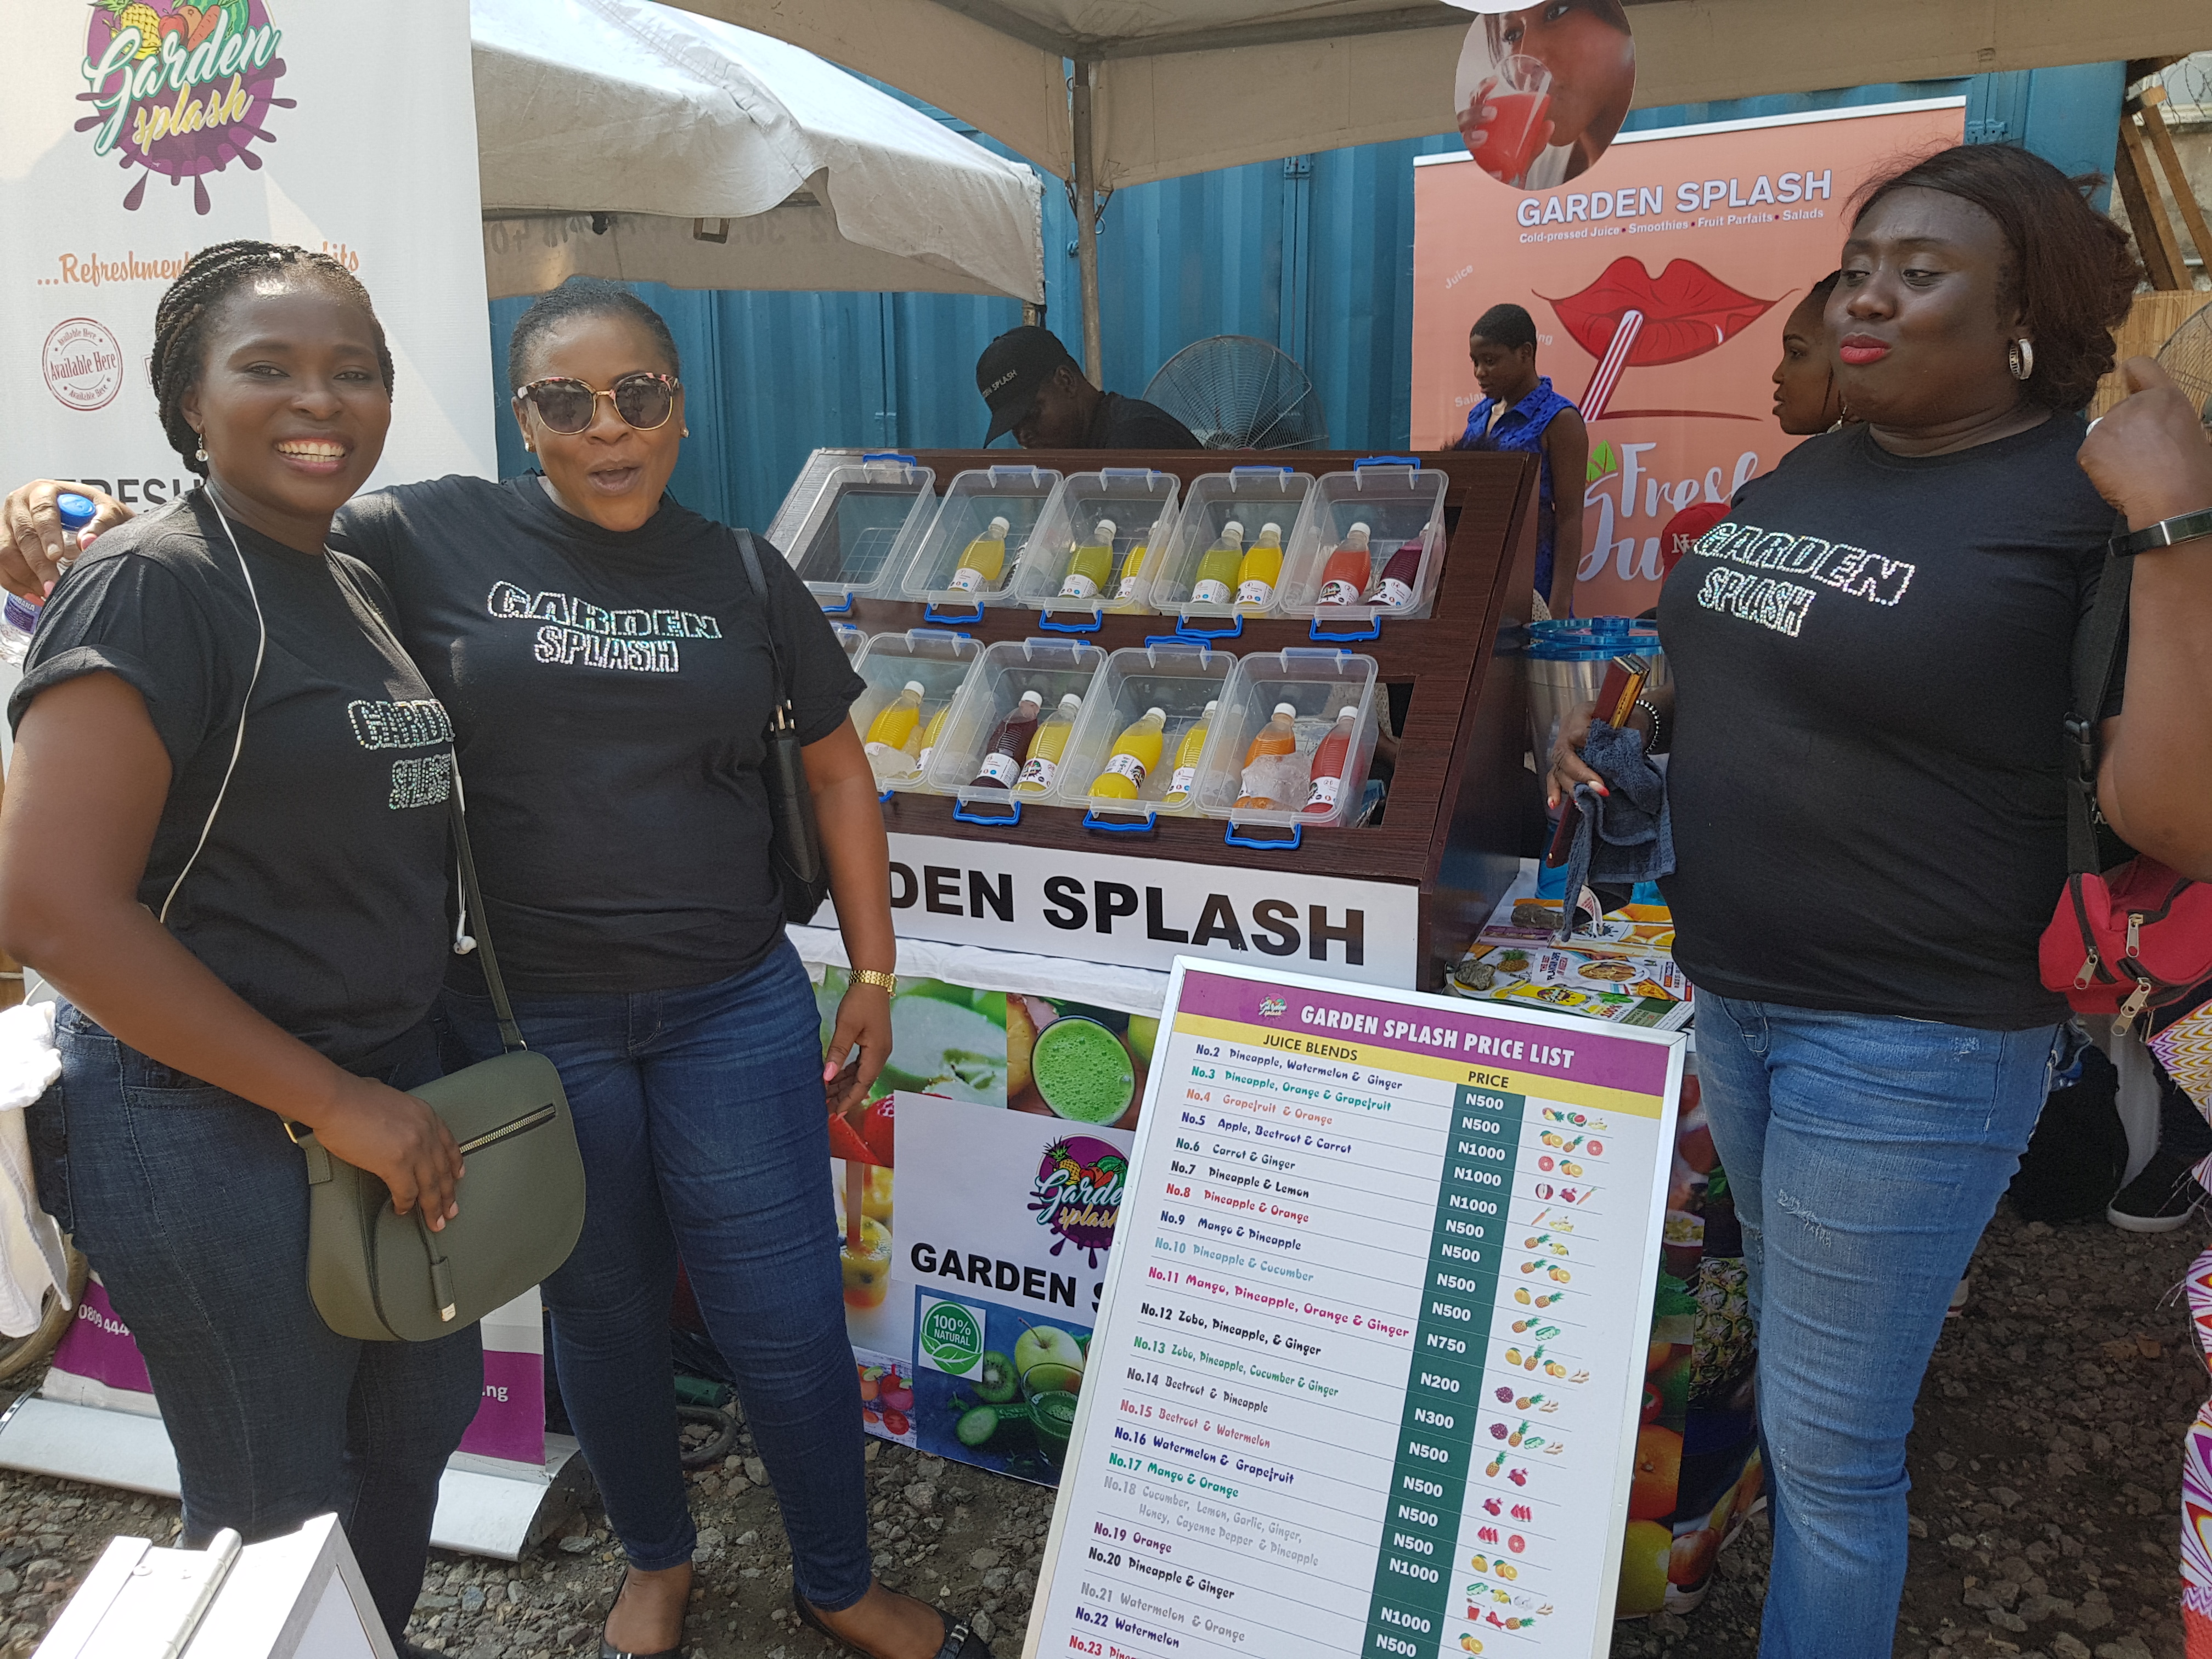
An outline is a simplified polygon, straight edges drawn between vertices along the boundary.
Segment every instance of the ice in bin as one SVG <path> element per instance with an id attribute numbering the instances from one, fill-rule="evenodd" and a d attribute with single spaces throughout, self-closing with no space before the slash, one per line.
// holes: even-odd
<path id="1" fill-rule="evenodd" d="M 957 606 L 964 613 L 974 606 L 1012 605 L 1017 575 L 1028 557 L 1033 532 L 1062 477 L 1056 471 L 1015 465 L 971 470 L 957 475 L 948 485 L 933 520 L 921 537 L 902 580 L 906 599 Z"/>
<path id="2" fill-rule="evenodd" d="M 1058 795 L 1059 804 L 1108 815 L 1143 817 L 1194 815 L 1198 808 L 1192 792 L 1205 734 L 1236 659 L 1194 642 L 1170 641 L 1115 651 L 1107 657 L 1067 746 Z M 1119 739 L 1157 707 L 1163 714 L 1157 750 L 1146 759 L 1149 738 L 1140 743 L 1133 758 L 1142 763 L 1139 776 L 1127 763 L 1109 770 Z M 1188 772 L 1179 799 L 1174 799 L 1179 766 Z"/>
<path id="3" fill-rule="evenodd" d="M 1228 680 L 1200 766 L 1197 793 L 1201 811 L 1243 823 L 1326 827 L 1345 822 L 1364 788 L 1377 735 L 1375 659 L 1331 649 L 1296 648 L 1279 653 L 1249 654 L 1239 659 Z M 1317 775 L 1335 782 L 1316 789 Z"/>
<path id="4" fill-rule="evenodd" d="M 918 629 L 870 636 L 854 667 L 866 685 L 850 711 L 855 728 L 868 742 L 876 723 L 910 683 L 922 687 L 912 727 L 891 740 L 905 760 L 890 754 L 869 756 L 880 786 L 904 793 L 932 793 L 925 781 L 932 748 L 948 723 L 951 708 L 982 650 L 979 642 L 946 629 Z"/>
<path id="5" fill-rule="evenodd" d="M 963 803 L 1006 804 L 1032 799 L 1057 805 L 1052 792 L 1015 791 L 1022 767 L 1027 764 L 1038 736 L 1070 693 L 1083 700 L 1071 713 L 1079 717 L 1108 654 L 1083 640 L 1035 638 L 994 644 L 982 649 L 940 732 L 923 780 L 932 793 L 955 794 Z M 1014 749 L 1003 756 L 992 755 L 992 738 L 1011 721 L 1020 722 L 1024 696 L 1033 696 L 1026 728 L 1014 732 Z M 1065 757 L 1055 767 L 1054 784 Z"/>

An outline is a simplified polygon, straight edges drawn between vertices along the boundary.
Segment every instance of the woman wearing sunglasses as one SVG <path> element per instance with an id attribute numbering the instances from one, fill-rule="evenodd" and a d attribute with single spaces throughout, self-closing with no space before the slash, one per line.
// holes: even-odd
<path id="1" fill-rule="evenodd" d="M 394 592 L 402 637 L 453 720 L 485 899 L 526 1039 L 562 1071 L 588 1173 L 586 1218 L 574 1255 L 544 1286 L 563 1400 L 630 1565 L 605 1630 L 603 1656 L 672 1656 L 680 1648 L 695 1536 L 678 1455 L 667 1317 L 679 1258 L 738 1390 L 786 1520 L 800 1616 L 874 1659 L 983 1659 L 980 1638 L 872 1578 L 858 1383 L 845 1331 L 824 1108 L 852 1105 L 888 1058 L 894 947 L 884 840 L 872 772 L 846 712 L 860 688 L 819 608 L 781 557 L 763 556 L 769 604 L 756 598 L 730 532 L 665 496 L 684 431 L 678 357 L 663 319 L 623 288 L 574 278 L 538 301 L 515 325 L 507 360 L 514 418 L 542 470 L 500 483 L 454 476 L 360 497 L 340 515 L 331 541 L 378 569 Z M 855 971 L 823 1063 L 811 986 L 783 933 L 760 763 L 774 699 L 770 629 L 785 663 L 841 924 Z M 48 483 L 9 497 L 0 582 L 34 592 L 61 549 Z M 499 1050 L 479 972 L 459 958 L 443 1005 L 465 1058 Z M 128 515 L 104 501 L 101 526 Z"/>

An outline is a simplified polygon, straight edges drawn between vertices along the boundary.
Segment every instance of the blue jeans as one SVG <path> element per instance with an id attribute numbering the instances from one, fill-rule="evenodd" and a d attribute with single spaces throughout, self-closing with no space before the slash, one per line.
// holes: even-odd
<path id="1" fill-rule="evenodd" d="M 318 1514 L 337 1512 L 390 1635 L 399 1641 L 420 1589 L 441 1472 L 480 1406 L 483 1368 L 476 1327 L 428 1343 L 364 1342 L 336 1335 L 318 1316 L 307 1289 L 308 1190 L 302 1156 L 274 1113 L 150 1060 L 64 1004 L 57 1020 L 64 1079 L 30 1109 L 27 1122 L 41 1198 L 96 1269 L 143 1357 L 179 1468 L 185 1546 L 198 1548 L 225 1527 L 252 1542 L 286 1534 Z M 400 1087 L 439 1076 L 436 1035 L 426 1021 L 398 1057 L 371 1073 Z"/>
<path id="2" fill-rule="evenodd" d="M 586 1221 L 574 1255 L 544 1285 L 562 1400 L 629 1560 L 641 1570 L 664 1570 L 690 1559 L 696 1539 L 678 1457 L 670 1338 L 671 1301 L 680 1258 L 712 1338 L 738 1377 L 738 1394 L 783 1513 L 799 1593 L 831 1612 L 854 1604 L 871 1585 L 859 1382 L 845 1326 L 816 1001 L 797 953 L 785 942 L 757 969 L 713 984 L 661 992 L 514 997 L 524 1039 L 561 1071 L 587 1173 Z M 443 1006 L 464 1051 L 477 1059 L 500 1050 L 489 999 L 448 989 Z"/>
<path id="3" fill-rule="evenodd" d="M 1699 994 L 1697 1007 L 1701 1094 L 1743 1229 L 1751 1309 L 1759 1328 L 1759 1411 L 1768 1467 L 1774 1542 L 1761 1638 L 1760 1659 L 1856 1659 L 1890 1650 L 1907 1561 L 1906 1441 L 1920 1385 L 1953 1293 L 2020 1160 L 2046 1095 L 2057 1026 L 2002 1033 L 1907 1018 L 1815 1011 Z"/>

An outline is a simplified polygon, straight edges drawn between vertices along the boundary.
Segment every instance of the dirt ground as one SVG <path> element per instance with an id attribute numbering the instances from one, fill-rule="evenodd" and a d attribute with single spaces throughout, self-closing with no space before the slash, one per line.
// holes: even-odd
<path id="1" fill-rule="evenodd" d="M 1983 1243 L 1968 1310 L 1947 1329 L 1923 1391 L 1911 1449 L 1914 1542 L 1896 1659 L 2181 1659 L 2177 1571 L 2179 1439 L 2207 1389 L 2174 1289 L 2205 1237 L 2202 1225 L 2148 1239 L 2094 1224 L 2025 1226 L 2004 1212 Z M 1001 1659 L 1019 1654 L 1052 1500 L 1044 1490 L 878 1443 L 871 1443 L 871 1515 L 878 1572 L 888 1583 L 975 1618 Z M 589 1508 L 517 1565 L 441 1554 L 434 1560 L 412 1632 L 422 1645 L 468 1659 L 536 1659 L 596 1652 L 597 1632 L 622 1571 L 602 1516 Z M 734 1455 L 693 1481 L 702 1547 L 686 1651 L 696 1659 L 812 1659 L 834 1650 L 790 1619 L 788 1559 L 757 1460 L 742 1438 Z M 107 1538 L 120 1532 L 167 1540 L 177 1527 L 173 1503 L 0 1472 L 0 1659 L 24 1659 Z M 1760 1517 L 1725 1553 L 1711 1595 L 1695 1615 L 1622 1624 L 1612 1648 L 1622 1658 L 1753 1659 L 1768 1539 Z"/>

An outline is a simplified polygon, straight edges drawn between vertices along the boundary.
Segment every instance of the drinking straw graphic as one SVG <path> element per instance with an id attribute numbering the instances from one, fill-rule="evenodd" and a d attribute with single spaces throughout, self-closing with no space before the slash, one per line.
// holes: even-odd
<path id="1" fill-rule="evenodd" d="M 1644 313 L 1632 307 L 1622 313 L 1608 347 L 1578 405 L 1587 422 L 1600 418 L 1610 403 L 1626 364 L 1627 358 L 1644 321 Z"/>

